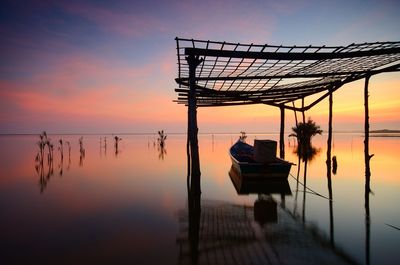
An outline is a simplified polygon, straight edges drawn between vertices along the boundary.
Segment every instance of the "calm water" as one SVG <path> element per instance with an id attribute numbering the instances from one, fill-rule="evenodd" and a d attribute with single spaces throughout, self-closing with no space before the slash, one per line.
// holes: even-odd
<path id="1" fill-rule="evenodd" d="M 0 177 L 1 254 L 2 264 L 27 264 L 92 263 L 177 264 L 179 260 L 179 245 L 176 240 L 180 232 L 179 213 L 187 206 L 186 173 L 186 139 L 184 135 L 168 135 L 165 152 L 161 152 L 153 143 L 157 137 L 152 135 L 123 135 L 116 153 L 111 134 L 107 136 L 107 147 L 104 146 L 104 135 L 83 136 L 84 157 L 80 157 L 78 136 L 49 135 L 55 145 L 52 170 L 44 161 L 44 168 L 35 169 L 38 136 L 0 136 Z M 375 154 L 371 161 L 371 190 L 369 207 L 365 207 L 364 185 L 365 181 L 365 171 L 362 134 L 334 134 L 333 153 L 338 159 L 337 173 L 332 176 L 332 205 L 327 199 L 306 191 L 289 175 L 289 183 L 293 195 L 285 198 L 286 209 L 299 221 L 316 228 L 317 232 L 359 264 L 366 264 L 369 257 L 371 264 L 396 264 L 400 258 L 400 211 L 398 205 L 400 198 L 400 174 L 397 166 L 400 161 L 400 138 L 370 138 L 370 153 Z M 220 201 L 252 207 L 257 195 L 238 195 L 228 174 L 231 164 L 227 150 L 239 135 L 201 135 L 199 140 L 202 180 L 202 200 Z M 329 195 L 326 174 L 326 136 L 318 136 L 312 141 L 318 151 L 314 158 L 307 163 L 306 183 L 309 188 L 325 197 Z M 304 163 L 299 163 L 291 142 L 286 141 L 286 159 L 299 165 L 292 167 L 291 173 L 304 183 Z M 63 161 L 57 148 L 59 139 L 71 142 L 71 154 L 64 143 Z M 278 139 L 276 134 L 264 135 L 249 135 L 247 142 L 252 143 L 254 139 Z M 366 214 L 369 210 L 370 224 L 366 221 Z M 277 201 L 281 201 L 281 196 L 275 196 Z"/>

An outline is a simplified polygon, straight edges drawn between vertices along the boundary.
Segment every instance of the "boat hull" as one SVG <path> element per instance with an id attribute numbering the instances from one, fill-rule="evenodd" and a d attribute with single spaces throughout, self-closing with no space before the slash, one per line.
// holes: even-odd
<path id="1" fill-rule="evenodd" d="M 261 163 L 254 161 L 253 157 L 254 155 L 254 148 L 247 144 L 239 141 L 231 147 L 230 152 L 230 156 L 232 161 L 232 165 L 236 172 L 240 173 L 243 177 L 256 178 L 271 178 L 286 179 L 289 175 L 292 163 L 286 161 L 278 158 L 274 162 L 266 163 Z"/>
<path id="2" fill-rule="evenodd" d="M 261 178 L 244 177 L 240 174 L 232 167 L 230 168 L 229 175 L 231 180 L 238 194 L 278 194 L 287 196 L 292 194 L 289 184 L 288 180 L 285 178 L 271 178 L 259 177 Z"/>

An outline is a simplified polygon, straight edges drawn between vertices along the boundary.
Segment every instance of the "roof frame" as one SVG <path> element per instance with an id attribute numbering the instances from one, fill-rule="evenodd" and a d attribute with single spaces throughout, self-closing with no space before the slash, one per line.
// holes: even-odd
<path id="1" fill-rule="evenodd" d="M 362 78 L 384 72 L 400 71 L 400 42 L 381 42 L 353 44 L 346 46 L 306 46 L 260 45 L 210 41 L 176 38 L 178 65 L 178 76 L 175 80 L 179 84 L 177 103 L 187 104 L 189 85 L 189 67 L 185 57 L 190 56 L 202 57 L 202 62 L 196 70 L 196 89 L 197 107 L 256 104 L 265 104 L 303 111 L 312 107 L 328 95 L 345 84 Z M 322 96 L 299 108 L 292 106 L 292 102 L 320 93 Z"/>

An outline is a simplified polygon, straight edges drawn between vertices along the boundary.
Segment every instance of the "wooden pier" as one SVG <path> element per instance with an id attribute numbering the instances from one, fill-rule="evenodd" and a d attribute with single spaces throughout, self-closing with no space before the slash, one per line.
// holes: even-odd
<path id="1" fill-rule="evenodd" d="M 311 228 L 295 218 L 286 210 L 277 206 L 277 221 L 261 225 L 254 220 L 254 207 L 230 204 L 225 202 L 202 200 L 198 242 L 192 244 L 188 231 L 190 226 L 187 209 L 180 211 L 179 216 L 180 232 L 177 238 L 177 243 L 179 247 L 179 264 L 252 264 L 287 265 L 352 264 L 358 264 L 344 253 L 332 247 L 329 242 L 323 235 L 319 236 L 315 228 Z M 190 249 L 195 245 L 198 249 Z"/>

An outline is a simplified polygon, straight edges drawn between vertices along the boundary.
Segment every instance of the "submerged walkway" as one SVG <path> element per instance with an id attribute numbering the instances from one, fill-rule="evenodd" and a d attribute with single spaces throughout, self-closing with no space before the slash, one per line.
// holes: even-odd
<path id="1" fill-rule="evenodd" d="M 191 242 L 189 238 L 189 222 L 187 209 L 179 212 L 180 230 L 177 240 L 179 247 L 179 264 L 267 264 L 274 265 L 279 264 L 283 265 L 300 264 L 308 265 L 313 264 L 356 264 L 343 253 L 331 247 L 328 242 L 298 221 L 278 205 L 276 215 L 271 221 L 261 225 L 254 220 L 254 207 L 235 205 L 224 202 L 208 201 L 202 201 L 199 234 L 199 239 L 196 243 L 198 250 L 191 250 Z"/>

